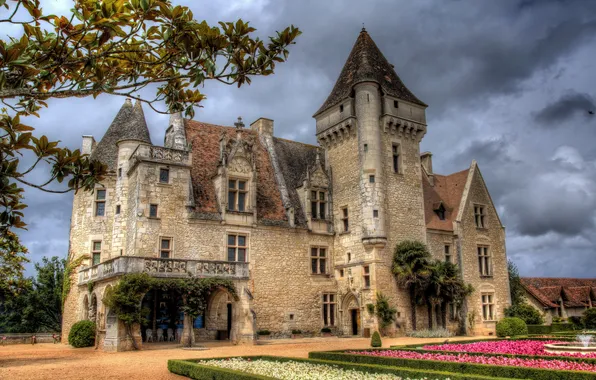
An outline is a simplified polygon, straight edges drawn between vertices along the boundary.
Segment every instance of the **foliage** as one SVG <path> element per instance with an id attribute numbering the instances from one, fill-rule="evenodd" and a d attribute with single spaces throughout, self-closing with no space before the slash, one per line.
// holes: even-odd
<path id="1" fill-rule="evenodd" d="M 510 260 L 508 260 L 507 265 L 509 281 L 510 292 L 511 296 L 511 300 L 512 306 L 516 306 L 524 303 L 524 296 L 525 292 L 521 283 L 521 280 L 517 266 Z"/>
<path id="2" fill-rule="evenodd" d="M 331 365 L 336 368 L 342 369 L 348 371 L 359 371 L 367 373 L 383 374 L 387 377 L 393 377 L 405 379 L 432 379 L 443 380 L 447 379 L 454 380 L 486 380 L 485 376 L 478 375 L 462 374 L 440 371 L 421 370 L 414 368 L 401 368 L 384 365 L 377 365 L 373 366 L 353 363 L 334 361 L 335 362 L 309 359 L 276 357 L 262 356 L 252 356 L 243 358 L 247 361 L 258 361 L 265 360 L 274 363 L 283 363 L 287 362 L 298 363 L 304 363 L 312 365 Z M 213 360 L 223 361 L 234 360 L 226 357 L 224 358 L 216 358 L 203 361 L 189 360 L 168 360 L 168 370 L 173 373 L 193 379 L 202 380 L 208 380 L 217 379 L 221 380 L 250 379 L 260 379 L 271 378 L 239 371 L 205 365 L 207 363 Z M 303 373 L 306 378 L 312 378 L 313 374 L 319 374 L 318 370 L 310 370 Z M 360 378 L 365 375 L 356 375 L 349 378 Z M 326 378 L 334 379 L 339 377 L 332 375 Z M 505 380 L 498 378 L 491 378 L 494 380 Z M 298 373 L 292 373 L 293 377 Z"/>
<path id="3" fill-rule="evenodd" d="M 285 62 L 289 54 L 288 48 L 302 32 L 293 26 L 287 27 L 266 42 L 253 36 L 256 29 L 242 20 L 234 22 L 220 22 L 215 26 L 196 20 L 188 7 L 172 5 L 171 0 L 76 0 L 70 13 L 60 16 L 44 13 L 38 0 L 0 1 L 0 6 L 6 8 L 0 22 L 4 29 L 13 33 L 0 40 L 0 100 L 4 107 L 0 111 L 0 195 L 0 238 L 12 239 L 8 233 L 12 228 L 24 228 L 24 185 L 48 192 L 57 193 L 91 189 L 105 177 L 108 167 L 76 150 L 60 147 L 58 141 L 51 141 L 45 136 L 34 136 L 34 129 L 22 120 L 27 116 L 37 116 L 40 109 L 48 106 L 47 99 L 94 96 L 106 94 L 135 98 L 159 112 L 171 113 L 184 111 L 186 116 L 193 117 L 195 108 L 206 97 L 198 89 L 208 81 L 216 81 L 230 85 L 250 84 L 252 76 L 273 74 L 277 63 Z M 40 164 L 45 165 L 50 175 L 40 183 L 32 183 L 27 176 Z M 18 266 L 22 260 L 8 255 L 15 250 L 1 248 L 0 269 L 6 262 Z M 33 156 L 32 164 L 24 167 L 21 160 L 25 152 Z M 66 181 L 59 190 L 51 185 Z M 159 111 L 156 106 L 163 103 L 166 108 Z"/>
<path id="4" fill-rule="evenodd" d="M 26 258 L 27 248 L 20 244 L 18 236 L 12 232 L 8 231 L 0 236 L 0 301 L 5 297 L 14 296 L 28 285 L 23 275 L 24 269 L 24 264 L 30 261 Z M 1 192 L 2 184 L 0 184 L 0 194 Z M 0 199 L 0 207 L 2 202 Z"/>
<path id="5" fill-rule="evenodd" d="M 395 320 L 396 312 L 397 312 L 396 308 L 390 306 L 388 297 L 381 292 L 377 292 L 376 303 L 375 309 L 378 320 L 379 326 L 382 331 L 392 324 Z"/>
<path id="6" fill-rule="evenodd" d="M 408 332 L 407 335 L 408 337 L 421 338 L 445 338 L 453 336 L 453 334 L 450 330 L 442 328 L 438 328 L 434 329 L 425 329 L 414 331 Z"/>
<path id="7" fill-rule="evenodd" d="M 473 331 L 474 331 L 476 322 L 477 315 L 475 309 L 472 310 L 472 311 L 468 313 L 467 317 L 469 329 Z"/>
<path id="8" fill-rule="evenodd" d="M 183 279 L 164 279 L 154 278 L 145 273 L 125 274 L 117 284 L 106 292 L 103 301 L 107 307 L 117 315 L 118 319 L 122 321 L 126 327 L 127 334 L 132 340 L 134 348 L 138 349 L 132 335 L 132 326 L 136 324 L 146 324 L 147 310 L 141 306 L 143 296 L 151 289 L 156 289 L 172 291 L 182 296 L 183 303 L 181 310 L 192 320 L 203 313 L 207 306 L 207 299 L 210 294 L 217 289 L 225 289 L 234 299 L 238 299 L 233 282 L 227 279 L 213 278 L 203 278 L 191 277 Z"/>
<path id="9" fill-rule="evenodd" d="M 560 380 L 583 380 L 594 379 L 595 374 L 587 371 L 596 371 L 596 365 L 573 360 L 564 360 L 539 358 L 525 359 L 503 356 L 482 355 L 451 353 L 427 353 L 414 350 L 375 350 L 339 352 L 313 352 L 309 354 L 310 358 L 329 360 L 340 360 L 346 362 L 402 367 L 416 368 L 420 370 L 429 370 L 455 372 L 465 376 L 478 375 L 511 379 Z"/>
<path id="10" fill-rule="evenodd" d="M 585 310 L 582 316 L 582 320 L 583 326 L 587 329 L 595 329 L 596 327 L 596 308 L 590 308 Z"/>
<path id="11" fill-rule="evenodd" d="M 61 332 L 62 308 L 61 296 L 62 291 L 65 260 L 54 257 L 50 259 L 44 257 L 41 263 L 35 263 L 36 277 L 27 279 L 20 292 L 15 294 L 9 293 L 0 303 L 0 331 L 16 333 L 55 332 Z"/>
<path id="12" fill-rule="evenodd" d="M 412 318 L 412 328 L 416 331 L 416 306 L 422 302 L 424 290 L 424 285 L 430 274 L 428 267 L 431 256 L 426 246 L 422 242 L 416 241 L 406 240 L 397 244 L 394 252 L 393 263 L 393 272 L 396 277 L 398 284 L 403 287 L 408 291 L 410 299 Z"/>
<path id="13" fill-rule="evenodd" d="M 528 334 L 539 334 L 541 335 L 561 332 L 575 331 L 575 325 L 567 323 L 553 323 L 550 325 L 528 325 Z"/>
<path id="14" fill-rule="evenodd" d="M 572 316 L 568 318 L 569 322 L 573 325 L 574 329 L 579 330 L 584 328 L 584 325 L 582 321 L 582 317 L 578 316 Z"/>
<path id="15" fill-rule="evenodd" d="M 526 303 L 517 303 L 519 304 L 514 304 L 504 310 L 505 316 L 510 317 L 516 317 L 522 319 L 527 324 L 539 325 L 544 323 L 541 313 L 537 309 Z"/>
<path id="16" fill-rule="evenodd" d="M 77 267 L 81 265 L 84 260 L 89 259 L 89 255 L 83 255 L 74 260 L 70 261 L 65 267 L 63 277 L 62 293 L 61 300 L 63 305 L 69 293 L 71 288 L 72 278 L 73 272 Z"/>
<path id="17" fill-rule="evenodd" d="M 321 333 L 331 333 L 331 329 L 327 327 L 325 327 L 321 329 Z"/>
<path id="18" fill-rule="evenodd" d="M 77 322 L 72 326 L 69 334 L 68 339 L 69 344 L 76 348 L 89 347 L 94 345 L 95 337 L 95 333 L 96 327 L 94 322 L 87 320 L 84 320 Z"/>
<path id="19" fill-rule="evenodd" d="M 297 329 L 293 329 L 292 332 L 293 335 L 298 335 L 302 334 L 302 331 Z"/>
<path id="20" fill-rule="evenodd" d="M 373 315 L 375 312 L 375 305 L 371 303 L 368 303 L 366 306 L 367 310 L 370 315 Z"/>
<path id="21" fill-rule="evenodd" d="M 552 323 L 558 323 L 558 324 L 566 322 L 565 321 L 565 319 L 561 317 L 557 316 L 556 316 L 552 318 Z"/>
<path id="22" fill-rule="evenodd" d="M 496 325 L 496 332 L 498 337 L 504 337 L 509 336 L 511 337 L 515 336 L 528 335 L 528 329 L 526 323 L 522 319 L 515 317 L 509 317 L 501 319 Z"/>
<path id="23" fill-rule="evenodd" d="M 378 331 L 374 331 L 374 332 L 371 338 L 371 347 L 382 347 L 382 342 L 381 337 Z"/>
<path id="24" fill-rule="evenodd" d="M 263 336 L 267 336 L 271 334 L 272 333 L 268 330 L 259 330 L 258 332 L 257 330 L 257 335 Z"/>

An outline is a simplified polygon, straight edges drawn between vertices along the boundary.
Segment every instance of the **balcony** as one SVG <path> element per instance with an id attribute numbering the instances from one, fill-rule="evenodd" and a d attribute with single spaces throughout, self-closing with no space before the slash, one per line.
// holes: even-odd
<path id="1" fill-rule="evenodd" d="M 160 163 L 175 164 L 185 166 L 191 166 L 191 155 L 189 151 L 155 146 L 144 144 L 140 144 L 131 155 L 129 159 L 131 168 L 142 161 L 148 161 Z"/>
<path id="2" fill-rule="evenodd" d="M 147 273 L 153 277 L 168 278 L 185 278 L 191 275 L 197 277 L 219 277 L 231 279 L 247 279 L 249 276 L 248 263 L 242 262 L 215 261 L 199 260 L 167 259 L 142 257 L 122 256 L 104 262 L 94 266 L 81 269 L 79 272 L 78 284 L 81 285 L 88 283 L 123 275 L 129 273 Z"/>

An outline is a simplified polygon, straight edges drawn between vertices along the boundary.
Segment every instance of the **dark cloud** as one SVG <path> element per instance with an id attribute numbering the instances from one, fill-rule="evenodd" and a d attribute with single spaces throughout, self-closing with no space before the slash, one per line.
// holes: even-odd
<path id="1" fill-rule="evenodd" d="M 593 99 L 589 94 L 572 92 L 564 95 L 554 102 L 549 104 L 541 110 L 534 116 L 537 123 L 547 128 L 560 126 L 560 122 L 575 116 L 580 115 L 589 118 L 596 118 L 596 106 Z"/>

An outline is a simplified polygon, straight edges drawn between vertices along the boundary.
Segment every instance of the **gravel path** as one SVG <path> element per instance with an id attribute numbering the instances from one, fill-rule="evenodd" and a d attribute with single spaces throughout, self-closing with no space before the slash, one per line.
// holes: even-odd
<path id="1" fill-rule="evenodd" d="M 298 357 L 307 357 L 309 351 L 314 351 L 369 348 L 370 340 L 362 338 L 316 338 L 279 342 L 271 341 L 271 344 L 259 345 L 233 345 L 216 342 L 204 344 L 210 349 L 203 351 L 194 351 L 184 350 L 173 344 L 154 345 L 141 351 L 131 352 L 109 353 L 97 351 L 92 348 L 75 349 L 67 345 L 59 344 L 17 345 L 0 346 L 0 379 L 39 380 L 47 379 L 58 380 L 82 379 L 113 380 L 117 379 L 136 380 L 180 380 L 185 378 L 167 372 L 167 359 L 199 358 L 246 355 L 268 355 Z M 384 347 L 392 345 L 444 342 L 444 339 L 394 338 L 396 339 L 383 339 Z M 471 338 L 449 338 L 453 341 Z"/>

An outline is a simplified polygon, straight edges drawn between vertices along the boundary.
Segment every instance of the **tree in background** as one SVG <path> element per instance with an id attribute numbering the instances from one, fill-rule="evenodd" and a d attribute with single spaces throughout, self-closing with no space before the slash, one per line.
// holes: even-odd
<path id="1" fill-rule="evenodd" d="M 510 291 L 511 297 L 511 302 L 512 306 L 518 305 L 524 303 L 524 291 L 521 282 L 521 280 L 517 266 L 510 260 L 508 260 L 507 266 L 509 278 Z"/>
<path id="2" fill-rule="evenodd" d="M 135 98 L 161 113 L 184 112 L 187 117 L 193 117 L 195 108 L 206 96 L 197 89 L 209 80 L 239 87 L 250 82 L 252 76 L 273 74 L 276 64 L 287 60 L 289 46 L 301 32 L 291 25 L 266 42 L 252 36 L 256 29 L 244 21 L 220 22 L 216 27 L 195 19 L 189 7 L 171 5 L 171 0 L 75 0 L 71 12 L 65 16 L 44 14 L 39 0 L 0 0 L 0 6 L 5 8 L 0 19 L 0 25 L 16 33 L 0 40 L 0 97 L 3 107 L 0 111 L 0 227 L 0 235 L 6 240 L 11 228 L 25 228 L 23 209 L 24 185 L 53 193 L 92 189 L 106 175 L 106 166 L 75 150 L 59 147 L 58 142 L 48 140 L 47 136 L 34 136 L 34 128 L 25 124 L 23 118 L 32 115 L 37 116 L 40 109 L 48 106 L 47 100 L 53 98 L 85 97 L 106 94 Z M 40 183 L 32 183 L 26 176 L 40 164 L 48 166 L 49 176 Z M 32 153 L 35 159 L 28 168 L 19 161 L 25 152 Z M 0 268 L 12 259 L 4 248 L 0 252 Z M 52 185 L 66 180 L 66 184 L 59 190 Z"/>
<path id="3" fill-rule="evenodd" d="M 378 291 L 376 298 L 376 305 L 375 307 L 376 311 L 376 315 L 378 319 L 379 327 L 382 334 L 385 335 L 386 328 L 390 326 L 394 322 L 395 322 L 397 310 L 396 308 L 390 306 L 388 297 L 382 293 Z"/>
<path id="4" fill-rule="evenodd" d="M 17 293 L 8 293 L 0 302 L 0 331 L 16 333 L 53 332 L 61 332 L 62 310 L 61 297 L 64 271 L 66 260 L 54 256 L 50 259 L 44 257 L 41 263 L 35 263 L 36 277 L 24 280 Z"/>
<path id="5" fill-rule="evenodd" d="M 24 264 L 29 261 L 26 257 L 27 248 L 21 245 L 17 236 L 12 231 L 6 231 L 6 233 L 0 235 L 0 303 L 6 298 L 14 295 L 21 291 L 27 286 L 27 282 L 24 278 L 23 274 L 24 268 Z"/>

